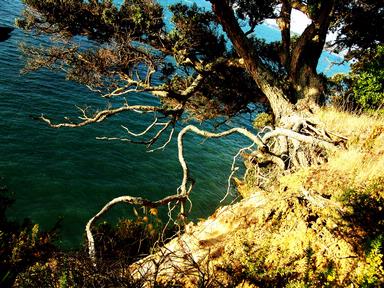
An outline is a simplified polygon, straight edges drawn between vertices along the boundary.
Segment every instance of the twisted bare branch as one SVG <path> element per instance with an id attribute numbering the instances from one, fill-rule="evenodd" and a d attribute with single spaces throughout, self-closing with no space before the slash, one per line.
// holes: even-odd
<path id="1" fill-rule="evenodd" d="M 157 124 L 158 124 L 158 118 L 156 117 L 154 121 L 148 126 L 147 127 L 144 131 L 138 133 L 134 133 L 129 130 L 128 128 L 123 125 L 121 126 L 125 131 L 126 129 L 127 133 L 135 137 L 143 136 L 144 135 L 149 131 Z"/>
<path id="2" fill-rule="evenodd" d="M 88 125 L 92 123 L 97 123 L 102 121 L 109 117 L 123 112 L 130 111 L 140 111 L 145 113 L 150 112 L 158 112 L 167 115 L 176 114 L 181 112 L 181 109 L 167 110 L 161 107 L 157 106 L 153 106 L 133 105 L 131 106 L 126 104 L 118 108 L 112 109 L 106 109 L 98 112 L 94 115 L 90 117 L 85 114 L 85 111 L 83 111 L 83 116 L 79 118 L 84 121 L 77 123 L 69 123 L 71 122 L 65 123 L 53 124 L 50 119 L 47 118 L 43 115 L 39 118 L 46 123 L 51 127 L 56 128 L 67 127 L 72 128 L 76 128 Z"/>
<path id="3" fill-rule="evenodd" d="M 157 201 L 150 201 L 139 197 L 123 196 L 115 198 L 108 203 L 93 217 L 89 220 L 86 226 L 89 254 L 92 259 L 95 260 L 95 248 L 94 239 L 91 231 L 91 227 L 93 223 L 115 205 L 124 202 L 133 205 L 138 205 L 151 208 L 163 205 L 168 205 L 173 202 L 180 205 L 180 217 L 186 217 L 185 204 L 188 199 L 193 187 L 193 179 L 190 177 L 188 165 L 184 157 L 184 146 L 183 141 L 186 133 L 191 132 L 206 138 L 219 138 L 231 135 L 237 133 L 249 138 L 253 142 L 251 146 L 241 149 L 234 158 L 234 161 L 241 151 L 249 149 L 255 144 L 258 146 L 259 150 L 253 153 L 252 156 L 269 161 L 274 162 L 279 168 L 284 170 L 286 166 L 284 161 L 279 157 L 270 152 L 266 143 L 272 138 L 280 139 L 281 137 L 290 139 L 297 146 L 301 142 L 322 147 L 322 148 L 334 150 L 336 146 L 329 142 L 310 136 L 304 135 L 288 129 L 280 128 L 269 128 L 262 138 L 252 133 L 246 129 L 237 127 L 222 132 L 216 133 L 202 130 L 192 125 L 188 125 L 179 132 L 177 140 L 178 146 L 178 159 L 183 172 L 182 182 L 176 194 L 169 196 Z M 158 132 L 151 140 L 156 141 L 171 124 L 174 124 L 174 119 L 165 123 L 161 123 L 164 127 L 158 131 Z M 158 119 L 156 118 L 142 133 L 133 133 L 126 129 L 132 136 L 141 136 L 146 134 L 150 129 L 156 125 Z M 174 129 L 173 128 L 165 145 L 171 140 Z M 233 161 L 231 173 L 231 177 L 235 170 Z M 300 164 L 305 164 L 303 159 Z M 130 106 L 131 109 L 135 106 Z M 298 151 L 296 146 L 295 151 Z"/>
<path id="4" fill-rule="evenodd" d="M 264 143 L 262 142 L 258 136 L 250 132 L 244 128 L 238 128 L 240 127 L 233 128 L 223 132 L 218 133 L 214 133 L 202 130 L 192 125 L 188 125 L 179 132 L 178 139 L 178 153 L 179 161 L 181 165 L 183 172 L 183 177 L 180 191 L 181 190 L 180 194 L 184 195 L 187 194 L 187 183 L 189 179 L 189 172 L 187 164 L 184 158 L 183 149 L 184 149 L 183 144 L 183 138 L 186 133 L 190 131 L 194 132 L 194 133 L 207 138 L 219 138 L 233 134 L 237 133 L 245 136 L 255 143 L 259 147 L 265 147 Z"/>
<path id="5" fill-rule="evenodd" d="M 90 257 L 94 262 L 96 259 L 96 255 L 94 239 L 91 229 L 93 223 L 108 211 L 114 206 L 120 203 L 126 203 L 137 206 L 143 206 L 149 208 L 154 208 L 165 205 L 172 202 L 184 201 L 186 199 L 187 195 L 172 195 L 161 199 L 157 201 L 151 201 L 140 197 L 124 196 L 119 197 L 115 198 L 109 202 L 93 217 L 87 222 L 85 230 L 86 230 L 86 235 L 88 242 L 88 252 Z"/>

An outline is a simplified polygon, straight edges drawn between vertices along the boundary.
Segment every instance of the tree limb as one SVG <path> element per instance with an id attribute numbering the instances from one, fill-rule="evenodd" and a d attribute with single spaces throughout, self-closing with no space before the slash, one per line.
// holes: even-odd
<path id="1" fill-rule="evenodd" d="M 47 123 L 50 127 L 57 128 L 65 127 L 74 128 L 80 127 L 88 125 L 92 123 L 97 123 L 102 121 L 109 117 L 123 112 L 130 111 L 153 112 L 159 112 L 165 115 L 177 114 L 181 112 L 181 109 L 167 110 L 161 107 L 155 106 L 132 105 L 132 106 L 126 104 L 126 105 L 119 107 L 120 108 L 102 110 L 91 117 L 86 116 L 83 111 L 83 116 L 85 117 L 80 118 L 85 120 L 78 123 L 65 123 L 53 124 L 50 119 L 47 118 L 43 115 L 39 118 L 43 121 Z"/>
<path id="2" fill-rule="evenodd" d="M 290 59 L 290 52 L 291 38 L 290 34 L 291 22 L 291 9 L 290 2 L 287 0 L 283 0 L 281 9 L 280 16 L 277 20 L 277 23 L 281 32 L 282 40 L 281 63 L 286 67 L 288 66 Z"/>
<path id="3" fill-rule="evenodd" d="M 181 165 L 183 172 L 183 176 L 182 183 L 180 187 L 180 194 L 184 195 L 187 194 L 187 183 L 189 179 L 189 172 L 187 164 L 185 161 L 183 153 L 183 138 L 187 132 L 191 131 L 201 136 L 208 138 L 219 138 L 233 134 L 237 133 L 245 136 L 255 143 L 259 148 L 265 147 L 264 143 L 260 139 L 258 136 L 250 132 L 244 128 L 238 128 L 240 127 L 233 128 L 223 132 L 218 133 L 214 133 L 202 130 L 192 125 L 188 125 L 179 132 L 178 137 L 178 153 L 179 161 Z"/>

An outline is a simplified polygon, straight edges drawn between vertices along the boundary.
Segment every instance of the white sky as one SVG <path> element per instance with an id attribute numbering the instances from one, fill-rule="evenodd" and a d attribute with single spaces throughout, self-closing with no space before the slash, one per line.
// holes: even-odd
<path id="1" fill-rule="evenodd" d="M 293 9 L 292 11 L 291 18 L 291 31 L 298 34 L 302 34 L 302 33 L 305 29 L 311 22 L 311 20 L 303 13 L 297 10 Z M 265 23 L 273 26 L 277 27 L 276 21 L 272 19 L 270 19 L 265 21 Z M 329 41 L 334 40 L 336 36 L 334 33 L 329 33 L 326 40 Z"/>

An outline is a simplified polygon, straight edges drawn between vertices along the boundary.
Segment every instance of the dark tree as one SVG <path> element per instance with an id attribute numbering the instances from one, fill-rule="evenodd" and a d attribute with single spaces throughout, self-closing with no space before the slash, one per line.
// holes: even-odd
<path id="1" fill-rule="evenodd" d="M 55 124 L 43 116 L 42 120 L 54 127 L 78 127 L 101 121 L 118 113 L 139 111 L 161 114 L 169 120 L 163 123 L 157 123 L 157 118 L 143 133 L 134 134 L 127 130 L 131 136 L 144 136 L 148 130 L 161 125 L 155 136 L 142 142 L 152 146 L 166 131 L 172 135 L 174 125 L 184 113 L 200 121 L 221 116 L 229 117 L 248 111 L 251 103 L 262 103 L 267 106 L 273 117 L 271 126 L 261 135 L 255 135 L 242 128 L 235 128 L 222 133 L 210 133 L 189 125 L 181 131 L 178 138 L 180 162 L 184 172 L 183 181 L 177 195 L 155 202 L 130 197 L 118 200 L 153 207 L 175 201 L 181 201 L 184 214 L 184 204 L 193 185 L 183 155 L 182 138 L 188 130 L 205 137 L 219 137 L 234 133 L 243 134 L 258 145 L 258 152 L 252 153 L 252 161 L 261 167 L 272 165 L 281 170 L 292 169 L 319 161 L 327 155 L 323 150 L 334 149 L 344 139 L 328 132 L 315 121 L 312 113 L 325 101 L 325 79 L 315 71 L 325 44 L 327 33 L 332 29 L 339 32 L 339 37 L 332 47 L 353 50 L 382 40 L 382 34 L 375 25 L 376 36 L 369 36 L 371 30 L 366 31 L 361 20 L 367 17 L 378 17 L 374 23 L 382 23 L 383 5 L 381 1 L 312 0 L 308 1 L 285 0 L 265 1 L 227 0 L 210 0 L 211 10 L 207 11 L 195 5 L 178 4 L 168 7 L 172 15 L 170 28 L 166 28 L 163 7 L 154 0 L 125 0 L 121 6 L 117 6 L 110 0 L 91 0 L 87 1 L 67 0 L 24 0 L 26 7 L 22 18 L 17 20 L 18 26 L 39 33 L 46 33 L 56 37 L 50 48 L 23 47 L 29 59 L 26 71 L 43 67 L 66 71 L 68 79 L 82 83 L 111 101 L 116 97 L 129 97 L 130 93 L 142 93 L 143 99 L 149 95 L 159 100 L 158 105 L 125 105 L 111 108 L 89 115 L 86 110 L 82 110 L 81 122 L 70 122 Z M 264 20 L 272 18 L 276 19 L 281 33 L 281 42 L 266 43 L 258 38 L 254 28 Z M 301 11 L 312 21 L 301 35 L 291 37 L 291 14 L 293 10 Z M 92 45 L 82 47 L 77 45 L 75 36 L 82 36 L 92 40 Z M 118 201 L 113 200 L 92 220 L 87 227 L 91 240 L 90 224 Z"/>

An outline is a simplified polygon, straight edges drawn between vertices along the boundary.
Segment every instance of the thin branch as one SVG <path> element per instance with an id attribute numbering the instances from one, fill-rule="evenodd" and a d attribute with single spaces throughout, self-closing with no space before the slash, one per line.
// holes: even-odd
<path id="1" fill-rule="evenodd" d="M 201 136 L 208 138 L 219 138 L 233 134 L 237 133 L 245 136 L 255 143 L 259 148 L 265 147 L 264 143 L 254 134 L 243 128 L 236 127 L 223 132 L 218 133 L 214 133 L 202 130 L 192 125 L 188 125 L 179 132 L 178 137 L 178 156 L 180 164 L 182 168 L 183 173 L 183 177 L 182 182 L 180 188 L 180 195 L 188 195 L 187 188 L 187 184 L 190 179 L 189 176 L 189 170 L 186 162 L 184 158 L 183 148 L 184 150 L 183 142 L 183 138 L 187 132 L 191 131 Z"/>
<path id="2" fill-rule="evenodd" d="M 170 133 L 167 141 L 161 146 L 151 150 L 147 151 L 147 152 L 151 153 L 156 151 L 158 150 L 162 150 L 171 142 L 173 134 L 174 134 L 175 129 L 173 127 Z"/>
<path id="3" fill-rule="evenodd" d="M 135 133 L 131 132 L 128 128 L 123 125 L 120 126 L 127 131 L 127 133 L 135 137 L 139 137 L 144 135 L 153 127 L 158 123 L 158 118 L 156 117 L 153 123 L 148 126 L 144 131 L 139 133 Z"/>
<path id="4" fill-rule="evenodd" d="M 198 74 L 192 83 L 188 88 L 183 91 L 179 92 L 180 95 L 184 97 L 187 97 L 191 95 L 197 91 L 202 83 L 202 82 L 204 78 L 201 74 Z"/>
<path id="5" fill-rule="evenodd" d="M 253 147 L 255 143 L 252 143 L 250 146 L 241 148 L 238 152 L 233 158 L 233 162 L 232 163 L 230 176 L 229 176 L 227 181 L 228 183 L 227 187 L 227 191 L 225 195 L 220 202 L 221 203 L 228 197 L 230 193 L 231 183 L 232 178 L 234 174 L 239 168 L 237 167 L 235 167 L 236 160 L 239 155 L 244 152 L 244 151 L 249 150 Z"/>
<path id="6" fill-rule="evenodd" d="M 128 82 L 128 84 L 122 87 L 120 87 L 109 93 L 102 95 L 103 98 L 110 98 L 115 97 L 122 96 L 129 93 L 149 92 L 154 95 L 160 97 L 164 97 L 168 96 L 169 92 L 166 87 L 165 85 L 153 86 L 151 86 L 145 82 L 132 80 L 129 77 L 129 80 L 124 79 Z"/>
<path id="7" fill-rule="evenodd" d="M 157 132 L 157 134 L 148 141 L 147 148 L 151 147 L 154 143 L 155 144 L 162 134 L 167 130 L 170 125 L 173 125 L 174 127 L 175 119 L 173 119 L 165 123 L 162 123 L 164 127 Z"/>
<path id="8" fill-rule="evenodd" d="M 171 110 L 167 110 L 161 107 L 155 106 L 151 106 L 135 105 L 131 106 L 125 105 L 115 109 L 109 109 L 103 110 L 90 117 L 87 116 L 83 117 L 84 121 L 77 123 L 65 123 L 53 124 L 50 119 L 47 118 L 43 115 L 41 115 L 40 119 L 48 124 L 50 127 L 57 128 L 65 127 L 74 128 L 80 127 L 88 125 L 92 123 L 97 123 L 102 121 L 111 116 L 124 112 L 129 111 L 152 112 L 159 112 L 166 115 L 175 114 L 180 113 L 180 109 Z"/>
<path id="9" fill-rule="evenodd" d="M 254 32 L 257 25 L 256 23 L 253 23 L 249 30 L 246 32 L 245 31 L 245 36 L 249 36 L 248 35 L 253 33 Z"/>
<path id="10" fill-rule="evenodd" d="M 128 138 L 112 137 L 107 137 L 103 136 L 105 137 L 96 137 L 97 140 L 101 140 L 116 141 L 116 140 L 119 141 L 132 143 L 137 144 L 147 144 L 144 142 L 137 141 L 137 142 Z"/>
<path id="11" fill-rule="evenodd" d="M 167 141 L 160 147 L 158 147 L 148 151 L 146 152 L 154 152 L 154 151 L 163 149 L 171 142 L 175 127 L 174 128 L 175 122 L 175 118 L 172 119 L 167 122 L 163 123 L 158 123 L 158 118 L 156 118 L 144 131 L 139 133 L 135 133 L 131 132 L 128 128 L 122 125 L 122 127 L 126 130 L 128 134 L 132 135 L 134 137 L 138 137 L 143 136 L 148 133 L 151 129 L 152 128 L 157 125 L 159 126 L 163 126 L 153 137 L 148 140 L 138 141 L 133 140 L 129 138 L 115 137 L 96 137 L 96 139 L 101 140 L 107 140 L 111 141 L 115 140 L 137 144 L 142 144 L 147 145 L 147 148 L 149 148 L 156 143 L 164 132 L 172 125 L 173 127 L 170 133 L 169 134 Z"/>

